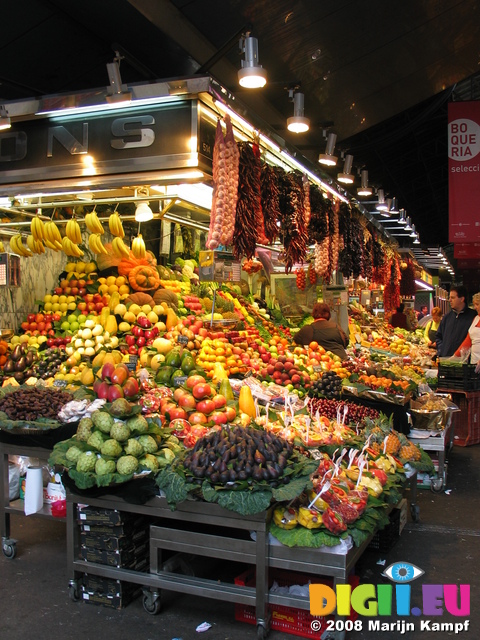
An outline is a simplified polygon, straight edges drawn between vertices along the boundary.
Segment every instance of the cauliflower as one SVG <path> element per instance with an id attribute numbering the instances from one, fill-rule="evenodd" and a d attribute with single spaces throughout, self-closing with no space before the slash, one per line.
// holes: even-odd
<path id="1" fill-rule="evenodd" d="M 129 428 L 133 432 L 137 434 L 144 434 L 148 432 L 149 426 L 147 421 L 141 414 L 136 416 L 128 419 L 126 423 Z"/>
<path id="2" fill-rule="evenodd" d="M 93 426 L 93 423 L 91 419 L 85 417 L 81 419 L 77 428 L 76 437 L 78 440 L 86 442 L 91 434 Z"/>
<path id="3" fill-rule="evenodd" d="M 122 447 L 116 439 L 110 438 L 105 441 L 102 445 L 100 451 L 102 455 L 114 457 L 119 457 L 122 452 Z"/>
<path id="4" fill-rule="evenodd" d="M 82 450 L 80 449 L 76 446 L 72 446 L 67 450 L 66 455 L 66 459 L 71 462 L 77 462 L 78 458 L 82 454 Z"/>
<path id="5" fill-rule="evenodd" d="M 116 421 L 111 428 L 110 433 L 110 437 L 118 441 L 122 442 L 128 440 L 131 434 L 131 432 L 129 428 L 124 422 L 120 421 Z"/>
<path id="6" fill-rule="evenodd" d="M 105 475 L 115 473 L 116 467 L 115 461 L 111 460 L 106 460 L 100 457 L 96 460 L 95 467 L 95 473 L 98 475 Z"/>
<path id="7" fill-rule="evenodd" d="M 107 438 L 107 435 L 95 429 L 88 439 L 87 442 L 88 445 L 100 450 L 102 445 Z"/>
<path id="8" fill-rule="evenodd" d="M 125 455 L 127 456 L 123 456 L 117 460 L 117 472 L 122 475 L 129 475 L 133 473 L 137 470 L 138 466 L 138 461 L 136 457 L 129 455 Z"/>
<path id="9" fill-rule="evenodd" d="M 138 436 L 138 441 L 142 446 L 146 453 L 154 453 L 158 450 L 158 446 L 154 438 L 150 435 L 144 435 L 146 434 Z"/>
<path id="10" fill-rule="evenodd" d="M 152 471 L 157 471 L 159 467 L 159 463 L 157 459 L 154 455 L 150 454 L 144 454 L 146 455 L 139 459 L 139 465 L 142 466 L 146 467 Z"/>
<path id="11" fill-rule="evenodd" d="M 109 413 L 99 410 L 95 410 L 92 414 L 91 418 L 95 427 L 104 433 L 109 434 L 112 427 L 114 423 L 114 419 Z"/>
<path id="12" fill-rule="evenodd" d="M 124 450 L 127 455 L 132 455 L 138 458 L 142 456 L 144 452 L 144 450 L 142 446 L 138 440 L 134 438 L 129 438 L 126 445 Z"/>
<path id="13" fill-rule="evenodd" d="M 80 472 L 90 472 L 94 471 L 97 458 L 95 453 L 92 451 L 88 451 L 81 454 L 77 460 L 76 470 Z"/>

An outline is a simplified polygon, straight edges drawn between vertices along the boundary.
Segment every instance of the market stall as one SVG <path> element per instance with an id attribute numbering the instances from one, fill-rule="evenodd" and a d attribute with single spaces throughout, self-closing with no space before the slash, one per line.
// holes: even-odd
<path id="1" fill-rule="evenodd" d="M 36 445 L 19 438 L 36 436 L 50 468 L 67 487 L 67 537 L 72 597 L 93 596 L 78 574 L 91 574 L 144 586 L 145 609 L 156 613 L 161 588 L 227 599 L 254 608 L 260 638 L 269 630 L 267 603 L 308 608 L 307 601 L 267 595 L 268 567 L 304 571 L 307 564 L 322 575 L 345 582 L 359 555 L 386 524 L 410 481 L 416 491 L 416 472 L 434 473 L 429 455 L 408 437 L 410 403 L 420 395 L 433 354 L 422 341 L 421 332 L 394 330 L 377 310 L 391 311 L 398 304 L 401 261 L 396 249 L 359 206 L 241 117 L 209 78 L 197 78 L 178 85 L 159 83 L 143 88 L 156 102 L 104 113 L 56 115 L 55 124 L 45 116 L 22 123 L 33 152 L 6 165 L 0 179 L 4 193 L 24 195 L 11 211 L 23 219 L 0 224 L 0 230 L 20 260 L 20 282 L 36 281 L 32 300 L 11 282 L 0 301 L 16 330 L 1 346 L 2 387 L 0 391 L 0 513 L 4 555 L 14 557 L 16 541 L 9 536 L 8 454 L 40 455 Z M 139 532 L 142 553 L 149 546 L 148 571 L 90 560 L 96 554 L 81 541 L 78 504 L 151 516 L 155 523 Z M 207 556 L 237 558 L 256 567 L 256 586 L 214 584 L 162 572 L 161 551 L 192 552 L 194 547 Z M 311 306 L 318 300 L 326 301 L 351 341 L 344 360 L 315 341 L 300 346 L 294 342 L 296 330 L 312 321 Z M 255 531 L 256 541 L 245 539 L 233 551 L 229 538 L 197 529 L 192 543 L 180 526 L 207 522 L 243 532 Z M 67 394 L 60 405 L 27 400 L 31 394 Z M 147 491 L 141 500 L 120 499 L 116 491 L 136 491 L 144 481 Z M 48 267 L 47 289 L 38 294 L 38 274 Z M 45 134 L 49 142 L 49 165 L 40 162 Z M 360 283 L 374 297 L 353 296 Z M 420 516 L 413 492 L 410 516 Z M 347 545 L 341 554 L 330 554 L 327 548 Z M 90 164 L 77 162 L 88 151 Z M 279 543 L 269 545 L 267 533 Z"/>

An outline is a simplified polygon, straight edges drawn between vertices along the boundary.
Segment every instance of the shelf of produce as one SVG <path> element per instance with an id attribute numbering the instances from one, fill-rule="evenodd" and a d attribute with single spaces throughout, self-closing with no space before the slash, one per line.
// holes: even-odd
<path id="1" fill-rule="evenodd" d="M 446 487 L 447 477 L 448 457 L 453 447 L 455 427 L 454 424 L 454 414 L 449 413 L 445 427 L 441 433 L 433 433 L 427 437 L 419 437 L 409 436 L 409 440 L 414 444 L 420 447 L 426 451 L 438 453 L 438 478 L 432 479 L 431 486 L 432 491 L 440 491 Z M 429 434 L 426 431 L 425 435 Z"/>

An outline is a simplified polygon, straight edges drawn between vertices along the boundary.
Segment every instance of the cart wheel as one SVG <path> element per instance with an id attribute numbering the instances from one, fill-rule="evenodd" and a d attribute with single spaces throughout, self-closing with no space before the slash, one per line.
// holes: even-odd
<path id="1" fill-rule="evenodd" d="M 160 613 L 162 607 L 161 602 L 161 597 L 155 597 L 151 595 L 144 595 L 143 600 L 143 607 L 146 612 L 151 615 L 156 615 Z"/>
<path id="2" fill-rule="evenodd" d="M 16 544 L 12 544 L 4 543 L 2 547 L 3 554 L 8 558 L 11 559 L 15 558 L 17 550 L 16 549 Z"/>
<path id="3" fill-rule="evenodd" d="M 68 589 L 68 593 L 70 598 L 73 602 L 77 602 L 81 600 L 79 592 L 78 587 L 75 583 L 71 583 Z"/>
<path id="4" fill-rule="evenodd" d="M 438 478 L 431 482 L 431 491 L 435 493 L 440 492 L 442 491 L 444 484 L 444 482 L 443 478 Z"/>
<path id="5" fill-rule="evenodd" d="M 258 624 L 257 627 L 257 640 L 264 640 L 266 639 L 268 635 L 268 631 L 262 624 Z"/>
<path id="6" fill-rule="evenodd" d="M 411 516 L 413 521 L 416 522 L 420 519 L 420 507 L 417 505 L 412 504 L 410 508 Z"/>

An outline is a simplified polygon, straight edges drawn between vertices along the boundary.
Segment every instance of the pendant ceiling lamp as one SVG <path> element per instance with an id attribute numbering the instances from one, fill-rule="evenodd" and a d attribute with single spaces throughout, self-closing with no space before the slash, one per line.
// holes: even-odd
<path id="1" fill-rule="evenodd" d="M 126 85 L 123 85 L 120 73 L 120 63 L 121 57 L 117 51 L 113 62 L 106 64 L 110 84 L 107 90 L 106 100 L 109 104 L 130 103 L 132 99 L 132 94 L 128 89 Z"/>
<path id="2" fill-rule="evenodd" d="M 296 92 L 292 89 L 289 89 L 289 95 L 294 104 L 294 116 L 287 119 L 287 127 L 289 131 L 296 133 L 302 133 L 308 131 L 310 127 L 310 120 L 304 116 L 304 94 L 300 92 Z"/>
<path id="3" fill-rule="evenodd" d="M 333 133 L 329 133 L 327 137 L 327 143 L 325 153 L 319 155 L 318 162 L 324 165 L 329 166 L 335 166 L 337 162 L 337 158 L 333 154 L 335 146 L 337 135 Z"/>
<path id="4" fill-rule="evenodd" d="M 361 185 L 357 190 L 357 195 L 360 196 L 371 196 L 373 192 L 372 188 L 368 186 L 368 170 L 364 169 L 361 172 Z"/>
<path id="5" fill-rule="evenodd" d="M 145 201 L 141 201 L 137 206 L 135 212 L 135 222 L 146 222 L 153 219 L 153 212 L 149 205 L 149 202 Z M 136 190 L 136 196 L 149 196 L 149 190 L 146 188 L 140 188 Z"/>
<path id="6" fill-rule="evenodd" d="M 375 207 L 377 211 L 387 211 L 388 208 L 385 199 L 384 190 L 382 189 L 378 189 L 377 193 L 378 201 Z"/>
<path id="7" fill-rule="evenodd" d="M 240 51 L 245 54 L 245 59 L 241 61 L 241 68 L 238 73 L 239 84 L 245 88 L 260 88 L 264 87 L 267 81 L 267 71 L 259 64 L 258 49 L 258 38 L 252 37 L 248 31 L 245 36 L 240 39 Z"/>
<path id="8" fill-rule="evenodd" d="M 348 154 L 345 156 L 343 172 L 337 174 L 337 180 L 345 184 L 352 184 L 354 181 L 354 175 L 351 173 L 353 161 L 353 156 Z"/>

